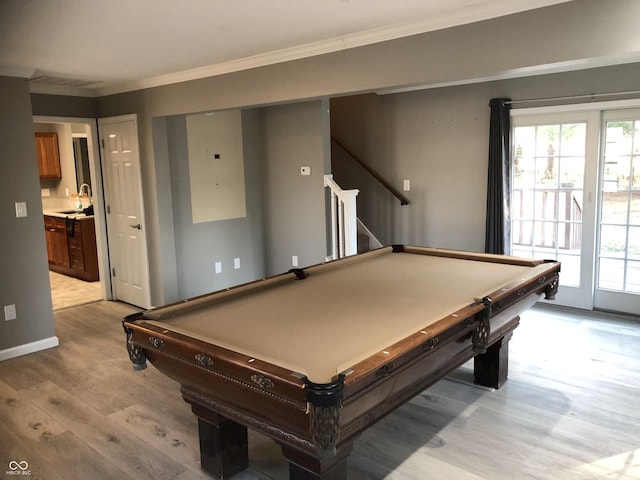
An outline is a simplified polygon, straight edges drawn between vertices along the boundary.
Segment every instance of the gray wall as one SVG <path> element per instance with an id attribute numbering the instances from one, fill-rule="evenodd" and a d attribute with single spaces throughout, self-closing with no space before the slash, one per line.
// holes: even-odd
<path id="1" fill-rule="evenodd" d="M 242 130 L 247 217 L 193 224 L 191 217 L 191 191 L 189 170 L 186 115 L 176 115 L 153 121 L 157 204 L 162 205 L 159 226 L 164 233 L 159 240 L 163 262 L 164 301 L 175 301 L 286 271 L 292 267 L 292 256 L 297 255 L 300 267 L 324 261 L 327 250 L 325 229 L 326 219 L 324 201 L 323 175 L 330 164 L 326 138 L 328 121 L 327 102 L 312 101 L 242 110 Z M 311 166 L 311 176 L 300 176 L 300 166 Z M 215 274 L 215 262 L 222 262 L 222 273 Z M 234 269 L 234 258 L 240 258 L 241 269 Z"/>
<path id="2" fill-rule="evenodd" d="M 166 86 L 97 98 L 97 108 L 99 117 L 137 113 L 140 132 L 141 163 L 149 248 L 152 303 L 161 304 L 175 295 L 176 287 L 166 278 L 173 275 L 174 260 L 165 258 L 167 238 L 166 206 L 157 191 L 158 186 L 167 184 L 167 177 L 157 179 L 156 175 L 166 176 L 166 168 L 157 169 L 151 125 L 160 117 L 189 113 L 236 108 L 257 107 L 405 87 L 469 82 L 497 75 L 531 75 L 537 72 L 565 71 L 584 67 L 586 60 L 603 64 L 630 61 L 640 55 L 640 32 L 634 20 L 640 16 L 640 2 L 633 0 L 581 0 L 467 25 L 294 61 Z M 410 230 L 425 230 L 418 223 L 407 227 L 406 210 L 386 221 L 394 231 L 408 230 L 403 237 L 431 242 L 433 238 L 420 233 L 410 234 Z M 474 217 L 467 229 L 453 228 L 447 243 L 469 245 L 461 238 L 477 228 L 479 221 Z M 589 81 L 578 76 L 578 83 L 548 90 L 557 92 L 588 93 Z M 450 227 L 430 223 L 428 228 L 442 236 Z M 413 215 L 425 218 L 427 205 L 422 204 Z M 285 252 L 277 262 L 278 266 L 293 252 Z M 613 79 L 607 87 L 613 89 L 618 82 Z M 476 123 L 477 133 L 482 131 L 481 123 Z M 482 194 L 466 194 L 474 199 Z M 489 97 L 478 102 L 486 105 Z M 267 249 L 277 245 L 267 242 Z M 425 198 L 432 206 L 435 200 Z M 434 102 L 445 102 L 434 97 Z M 475 171 L 483 170 L 479 164 Z"/>
<path id="3" fill-rule="evenodd" d="M 281 273 L 292 268 L 292 256 L 298 256 L 298 265 L 302 267 L 323 262 L 327 254 L 324 180 L 326 143 L 323 137 L 323 125 L 327 114 L 322 101 L 315 101 L 263 108 L 263 122 L 265 145 L 264 151 L 266 252 L 267 274 Z M 300 166 L 311 166 L 311 176 L 301 176 Z"/>
<path id="4" fill-rule="evenodd" d="M 336 98 L 331 101 L 332 134 L 350 150 L 401 191 L 404 179 L 411 180 L 411 190 L 405 193 L 412 203 L 404 207 L 334 145 L 333 172 L 336 179 L 345 188 L 359 188 L 358 215 L 383 244 L 401 243 L 478 251 L 484 251 L 484 242 L 489 122 L 489 99 L 496 97 L 519 99 L 554 97 L 586 92 L 633 91 L 640 85 L 640 63 L 589 70 L 381 96 L 373 94 Z"/>
<path id="5" fill-rule="evenodd" d="M 171 188 L 170 192 L 173 211 L 173 225 L 176 263 L 177 267 L 177 299 L 182 299 L 221 289 L 260 278 L 264 276 L 264 250 L 262 180 L 262 159 L 257 148 L 253 144 L 257 140 L 249 138 L 254 131 L 251 115 L 244 116 L 247 124 L 243 137 L 245 184 L 247 217 L 193 224 L 191 220 L 191 205 L 186 116 L 182 115 L 168 118 L 167 123 Z M 218 261 L 222 263 L 222 272 L 216 275 L 214 265 Z M 234 269 L 234 258 L 240 258 L 240 269 Z"/>
<path id="6" fill-rule="evenodd" d="M 0 222 L 4 228 L 0 240 L 0 307 L 12 304 L 16 306 L 17 320 L 4 321 L 4 311 L 0 309 L 0 352 L 9 348 L 51 338 L 55 336 L 49 280 L 39 180 L 34 139 L 34 130 L 28 85 L 24 79 L 0 77 L 0 143 L 2 147 L 2 157 L 0 161 L 0 177 L 2 181 L 0 192 Z M 28 217 L 16 218 L 15 202 L 27 202 Z"/>
<path id="7" fill-rule="evenodd" d="M 498 75 L 526 75 L 583 68 L 587 61 L 605 65 L 630 62 L 640 54 L 639 2 L 635 0 L 581 0 L 478 23 L 216 77 L 94 99 L 48 95 L 32 95 L 33 110 L 25 81 L 5 78 L 0 84 L 2 132 L 4 143 L 2 167 L 2 219 L 13 231 L 2 239 L 2 265 L 7 273 L 2 280 L 2 304 L 15 303 L 24 321 L 19 334 L 5 332 L 9 322 L 2 323 L 2 345 L 15 345 L 52 334 L 51 306 L 41 221 L 33 212 L 39 208 L 39 189 L 30 115 L 100 117 L 134 113 L 138 115 L 142 177 L 150 259 L 152 300 L 155 305 L 178 297 L 172 205 L 171 186 L 166 137 L 152 135 L 156 128 L 166 128 L 166 117 L 210 110 L 256 107 L 350 95 L 401 87 L 467 82 Z M 374 131 L 388 136 L 386 160 L 381 169 L 395 179 L 413 178 L 410 209 L 400 211 L 389 219 L 390 238 L 410 242 L 478 249 L 483 226 L 477 215 L 483 213 L 486 155 L 483 140 L 488 131 L 488 99 L 494 96 L 530 97 L 575 94 L 638 88 L 638 64 L 631 64 L 612 75 L 598 71 L 579 71 L 566 77 L 555 75 L 382 97 L 379 106 L 369 105 L 371 113 L 390 114 L 388 119 L 366 119 L 362 131 L 351 129 L 356 143 L 370 150 L 376 145 L 367 137 Z M 22 197 L 32 205 L 27 221 L 14 219 L 13 203 Z M 277 109 L 266 114 L 265 130 L 275 133 L 285 123 Z M 275 162 L 294 163 L 292 159 L 277 159 L 277 152 L 292 153 L 283 146 L 271 145 L 273 154 L 262 167 L 272 169 Z M 449 208 L 437 195 L 453 196 L 443 185 L 458 187 L 462 193 Z M 299 245 L 285 245 L 287 252 L 271 267 L 278 270 Z M 279 243 L 276 230 L 264 245 L 270 249 Z M 456 170 L 461 161 L 467 172 L 463 180 Z M 430 121 L 435 122 L 432 131 L 419 130 Z M 433 141 L 428 144 L 419 136 L 425 133 Z M 343 115 L 336 106 L 335 123 Z M 443 213 L 450 208 L 455 220 Z M 326 123 L 318 122 L 318 128 L 326 129 Z M 316 152 L 315 139 L 308 143 Z"/>

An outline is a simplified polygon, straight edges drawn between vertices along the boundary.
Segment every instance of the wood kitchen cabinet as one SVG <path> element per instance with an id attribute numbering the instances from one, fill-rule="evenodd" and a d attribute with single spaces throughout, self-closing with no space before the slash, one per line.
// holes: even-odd
<path id="1" fill-rule="evenodd" d="M 88 218 L 81 220 L 67 220 L 67 237 L 69 248 L 69 257 L 70 267 L 73 276 L 88 281 L 95 281 L 99 279 L 94 219 L 92 218 Z"/>
<path id="2" fill-rule="evenodd" d="M 39 175 L 41 179 L 60 179 L 62 175 L 61 169 L 58 140 L 58 135 L 54 132 L 35 132 L 35 139 L 38 162 Z"/>
<path id="3" fill-rule="evenodd" d="M 56 269 L 62 268 L 65 269 L 69 267 L 69 250 L 67 240 L 66 223 L 64 218 L 45 216 L 45 233 L 50 270 L 57 271 Z"/>
<path id="4" fill-rule="evenodd" d="M 87 281 L 98 281 L 99 277 L 94 218 L 70 219 L 45 215 L 44 220 L 47 249 L 50 270 L 59 273 L 75 277 Z"/>

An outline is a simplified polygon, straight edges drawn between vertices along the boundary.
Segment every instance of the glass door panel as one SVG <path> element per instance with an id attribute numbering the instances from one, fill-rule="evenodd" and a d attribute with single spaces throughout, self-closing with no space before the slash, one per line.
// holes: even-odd
<path id="1" fill-rule="evenodd" d="M 562 262 L 559 293 L 555 303 L 581 308 L 592 308 L 593 294 L 593 258 L 595 207 L 594 196 L 596 185 L 598 142 L 590 141 L 588 133 L 598 129 L 599 116 L 592 112 L 523 116 L 512 116 L 513 136 L 511 215 L 512 254 L 527 257 L 558 260 Z"/>
<path id="2" fill-rule="evenodd" d="M 560 285 L 580 287 L 583 198 L 586 142 L 586 123 L 558 123 L 516 126 L 513 137 L 514 153 L 513 157 L 512 200 L 512 254 L 536 258 L 555 259 L 563 261 Z"/>
<path id="3" fill-rule="evenodd" d="M 640 112 L 636 110 L 621 112 L 606 112 L 604 116 L 604 132 L 601 174 L 598 264 L 595 298 L 597 307 L 640 314 L 640 242 Z"/>

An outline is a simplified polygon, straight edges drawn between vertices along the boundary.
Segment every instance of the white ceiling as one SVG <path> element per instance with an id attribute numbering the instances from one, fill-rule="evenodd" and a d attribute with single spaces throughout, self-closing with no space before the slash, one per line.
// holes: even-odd
<path id="1" fill-rule="evenodd" d="M 491 18 L 568 1 L 565 0 L 0 0 L 0 75 L 17 76 L 31 79 L 31 91 L 94 95 L 120 92 L 220 74 L 359 46 Z"/>

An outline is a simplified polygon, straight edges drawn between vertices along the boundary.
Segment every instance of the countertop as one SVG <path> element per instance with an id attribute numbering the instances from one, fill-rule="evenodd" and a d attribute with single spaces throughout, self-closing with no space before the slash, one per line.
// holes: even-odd
<path id="1" fill-rule="evenodd" d="M 49 216 L 61 218 L 66 218 L 80 220 L 85 220 L 90 219 L 95 217 L 92 215 L 86 215 L 80 210 L 64 210 L 60 211 L 48 210 L 44 210 L 43 213 L 45 216 Z"/>

